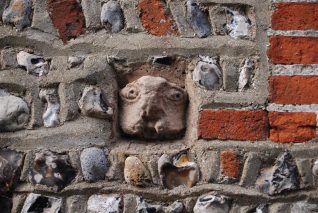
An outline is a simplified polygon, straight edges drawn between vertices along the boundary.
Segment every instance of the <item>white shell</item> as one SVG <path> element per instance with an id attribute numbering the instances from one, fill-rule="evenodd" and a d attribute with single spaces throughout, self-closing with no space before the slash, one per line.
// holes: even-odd
<path id="1" fill-rule="evenodd" d="M 17 55 L 17 61 L 19 65 L 25 67 L 27 71 L 29 74 L 33 74 L 39 76 L 45 75 L 48 74 L 49 70 L 49 66 L 47 62 L 43 57 L 27 53 L 28 52 L 20 51 Z"/>

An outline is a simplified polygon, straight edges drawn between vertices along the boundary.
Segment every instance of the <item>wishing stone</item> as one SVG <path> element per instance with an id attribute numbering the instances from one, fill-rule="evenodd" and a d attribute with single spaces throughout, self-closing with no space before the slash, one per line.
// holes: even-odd
<path id="1" fill-rule="evenodd" d="M 83 173 L 84 179 L 91 182 L 95 182 L 99 180 L 103 180 L 105 178 L 105 174 L 108 168 L 108 163 L 103 150 L 98 148 L 92 147 L 93 148 L 88 148 L 83 150 L 80 157 L 82 171 Z"/>
<path id="2" fill-rule="evenodd" d="M 23 155 L 13 150 L 6 149 L 4 150 L 0 150 L 0 194 L 4 193 L 9 191 L 18 178 L 18 174 L 23 162 Z"/>
<path id="3" fill-rule="evenodd" d="M 113 109 L 107 103 L 106 97 L 105 96 L 100 88 L 93 86 L 89 86 L 84 89 L 82 96 L 78 103 L 81 110 L 82 114 L 93 117 L 100 118 L 112 118 L 113 114 Z"/>
<path id="4" fill-rule="evenodd" d="M 229 35 L 234 38 L 245 38 L 249 35 L 251 26 L 250 21 L 247 17 L 243 15 L 239 12 L 238 11 L 228 10 L 231 15 L 231 22 L 227 26 L 228 31 L 230 32 Z"/>
<path id="5" fill-rule="evenodd" d="M 211 32 L 211 27 L 209 21 L 209 19 L 207 13 L 204 12 L 194 0 L 187 0 L 186 4 L 187 6 L 187 18 L 190 25 L 198 37 L 203 38 L 209 36 Z"/>
<path id="6" fill-rule="evenodd" d="M 26 68 L 27 72 L 27 73 L 35 75 L 40 76 L 48 74 L 49 70 L 49 66 L 48 63 L 43 57 L 27 53 L 28 52 L 20 51 L 17 55 L 17 61 L 19 65 Z"/>
<path id="7" fill-rule="evenodd" d="M 124 175 L 126 182 L 132 185 L 137 186 L 145 186 L 151 182 L 150 174 L 149 172 L 143 164 L 137 157 L 133 156 L 126 157 L 124 171 Z"/>
<path id="8" fill-rule="evenodd" d="M 251 84 L 251 77 L 253 73 L 254 67 L 254 61 L 252 59 L 248 58 L 245 58 L 243 62 L 239 72 L 240 72 L 238 84 L 238 89 L 239 91 L 243 91 L 246 88 Z"/>
<path id="9" fill-rule="evenodd" d="M 46 110 L 42 116 L 45 128 L 46 127 L 55 127 L 59 125 L 60 123 L 58 115 L 59 115 L 60 106 L 56 89 L 41 89 L 39 95 L 42 101 L 47 103 Z"/>
<path id="10" fill-rule="evenodd" d="M 120 121 L 120 125 L 124 133 L 142 138 L 149 139 L 176 138 L 180 136 L 185 128 L 185 122 L 184 118 L 187 100 L 187 94 L 183 89 L 161 77 L 143 76 L 137 80 L 126 85 L 120 92 L 121 106 Z"/>
<path id="11" fill-rule="evenodd" d="M 11 95 L 7 93 L 3 90 L 0 90 L 0 132 L 10 131 L 14 131 L 18 130 L 23 129 L 27 122 L 29 118 L 29 109 L 27 103 L 22 99 L 18 97 Z"/>
<path id="12" fill-rule="evenodd" d="M 32 1 L 30 0 L 11 0 L 9 7 L 4 10 L 2 17 L 4 24 L 13 24 L 16 28 L 20 32 L 23 28 L 31 26 L 32 18 Z"/>
<path id="13" fill-rule="evenodd" d="M 92 195 L 88 200 L 87 207 L 88 213 L 120 213 L 121 211 L 120 212 L 121 197 L 118 195 L 111 196 L 107 195 Z"/>
<path id="14" fill-rule="evenodd" d="M 109 0 L 107 3 L 103 4 L 101 14 L 101 23 L 107 26 L 107 25 L 111 25 L 111 30 L 113 33 L 117 33 L 121 31 L 123 29 L 124 25 L 124 18 L 122 10 L 117 0 Z"/>
<path id="15" fill-rule="evenodd" d="M 195 185 L 199 179 L 199 169 L 196 163 L 194 162 L 190 162 L 187 154 L 184 150 L 171 158 L 167 155 L 165 154 L 160 157 L 158 161 L 158 171 L 163 184 L 163 185 L 169 189 L 182 185 L 186 186 L 191 187 Z"/>
<path id="16" fill-rule="evenodd" d="M 38 184 L 45 185 L 52 188 L 56 191 L 58 191 L 62 189 L 72 181 L 75 177 L 76 173 L 74 169 L 69 162 L 69 156 L 60 154 L 55 154 L 49 151 L 44 152 L 36 154 L 35 160 L 34 160 L 32 168 L 30 171 L 30 181 L 34 184 Z"/>
<path id="17" fill-rule="evenodd" d="M 208 56 L 199 56 L 200 59 L 195 68 L 193 72 L 193 80 L 207 89 L 210 90 L 217 88 L 221 84 L 222 74 L 222 73 L 218 65 L 216 60 Z"/>
<path id="18" fill-rule="evenodd" d="M 210 194 L 212 195 L 204 195 L 198 198 L 193 210 L 194 213 L 228 213 L 230 208 L 229 207 L 229 199 L 221 195 L 216 195 Z"/>
<path id="19" fill-rule="evenodd" d="M 266 169 L 262 172 L 256 183 L 257 188 L 262 192 L 267 194 L 272 195 L 278 194 L 284 191 L 288 191 L 298 189 L 300 184 L 299 175 L 297 167 L 290 153 L 285 152 L 279 156 L 276 160 L 274 166 Z"/>
<path id="20" fill-rule="evenodd" d="M 46 196 L 32 193 L 28 195 L 27 199 L 26 199 L 23 207 L 21 213 L 33 213 L 37 212 L 48 213 L 59 213 L 62 205 L 62 199 L 49 196 Z"/>

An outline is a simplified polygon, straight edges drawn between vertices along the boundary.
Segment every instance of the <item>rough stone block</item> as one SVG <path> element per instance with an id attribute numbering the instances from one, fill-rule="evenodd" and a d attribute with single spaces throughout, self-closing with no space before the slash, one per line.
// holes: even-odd
<path id="1" fill-rule="evenodd" d="M 139 18 L 138 1 L 139 0 L 120 0 L 125 18 L 126 25 L 126 29 L 128 32 L 135 33 L 139 32 L 144 31 L 144 29 Z"/>
<path id="2" fill-rule="evenodd" d="M 85 23 L 87 28 L 90 29 L 95 29 L 101 27 L 100 19 L 101 9 L 101 2 L 98 0 L 90 1 L 92 0 L 82 0 L 81 3 L 83 11 L 85 18 Z"/>
<path id="3" fill-rule="evenodd" d="M 245 161 L 244 166 L 242 173 L 241 179 L 239 184 L 242 186 L 247 187 L 253 186 L 258 176 L 262 162 L 259 156 L 259 153 L 255 153 L 251 152 L 252 153 L 248 153 L 248 157 L 247 158 Z"/>
<path id="4" fill-rule="evenodd" d="M 312 171 L 312 160 L 310 159 L 296 159 L 296 162 L 297 166 L 300 176 L 301 179 L 300 184 L 300 188 L 304 188 L 313 187 L 314 183 L 314 179 Z"/>
<path id="5" fill-rule="evenodd" d="M 17 51 L 11 48 L 7 49 L 3 49 L 1 52 L 0 57 L 0 63 L 1 69 L 13 68 L 17 68 L 18 67 L 17 56 L 16 58 Z"/>
<path id="6" fill-rule="evenodd" d="M 66 198 L 66 213 L 77 213 L 86 212 L 86 204 L 87 200 L 86 196 L 80 195 L 73 195 L 75 196 L 70 196 Z"/>
<path id="7" fill-rule="evenodd" d="M 219 152 L 217 151 L 213 151 L 203 150 L 201 151 L 196 153 L 197 155 L 198 162 L 200 169 L 201 174 L 201 178 L 202 182 L 207 183 L 216 181 L 218 177 L 219 173 Z"/>

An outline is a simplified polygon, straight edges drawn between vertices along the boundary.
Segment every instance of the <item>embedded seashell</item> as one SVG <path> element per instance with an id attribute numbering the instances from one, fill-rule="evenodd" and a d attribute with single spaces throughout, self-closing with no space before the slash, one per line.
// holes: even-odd
<path id="1" fill-rule="evenodd" d="M 205 88 L 209 90 L 215 89 L 219 87 L 222 83 L 221 81 L 222 79 L 222 72 L 218 65 L 216 60 L 208 56 L 199 56 L 199 60 L 193 72 L 192 76 L 194 81 L 201 85 Z"/>
<path id="2" fill-rule="evenodd" d="M 29 112 L 30 114 L 29 108 L 27 104 L 24 100 L 19 97 L 14 96 L 7 93 L 3 90 L 0 90 L 0 132 L 13 131 L 23 129 L 27 122 L 29 118 Z"/>
<path id="3" fill-rule="evenodd" d="M 81 109 L 82 114 L 93 117 L 100 118 L 112 118 L 113 114 L 113 109 L 111 108 L 107 102 L 106 98 L 102 91 L 99 87 L 91 86 L 89 86 L 84 89 L 81 99 L 80 99 L 78 104 L 80 109 Z"/>
<path id="4" fill-rule="evenodd" d="M 240 72 L 238 84 L 238 89 L 239 91 L 243 91 L 246 88 L 251 84 L 251 78 L 253 74 L 254 68 L 255 63 L 253 62 L 255 61 L 250 58 L 245 58 L 243 62 L 239 72 Z"/>
<path id="5" fill-rule="evenodd" d="M 13 150 L 5 149 L 1 150 L 0 151 L 0 194 L 10 191 L 10 190 L 17 180 L 19 171 L 21 168 L 23 161 L 23 155 Z"/>
<path id="6" fill-rule="evenodd" d="M 228 31 L 230 32 L 229 35 L 234 38 L 245 38 L 250 35 L 251 24 L 249 18 L 237 11 L 232 10 L 228 9 L 228 11 L 231 15 L 230 22 L 227 26 Z"/>
<path id="7" fill-rule="evenodd" d="M 11 24 L 15 26 L 18 31 L 21 31 L 23 28 L 31 26 L 32 20 L 32 1 L 30 0 L 11 0 L 9 7 L 5 9 L 2 15 L 2 19 L 5 25 L 6 24 Z"/>
<path id="8" fill-rule="evenodd" d="M 62 204 L 62 200 L 63 199 L 54 197 L 31 193 L 32 194 L 29 194 L 24 203 L 21 213 L 40 212 L 46 213 L 50 212 L 51 213 L 56 213 L 60 212 Z"/>
<path id="9" fill-rule="evenodd" d="M 121 197 L 118 195 L 112 195 L 114 196 L 106 195 L 93 195 L 89 197 L 87 204 L 87 209 L 88 213 L 120 213 L 121 211 Z"/>
<path id="10" fill-rule="evenodd" d="M 220 195 L 208 194 L 210 195 L 204 195 L 199 197 L 194 207 L 193 212 L 196 213 L 228 213 L 230 208 L 229 205 L 229 201 L 227 197 Z"/>
<path id="11" fill-rule="evenodd" d="M 39 96 L 42 101 L 47 103 L 46 110 L 42 116 L 44 125 L 46 127 L 55 127 L 59 125 L 60 124 L 59 117 L 60 106 L 56 89 L 41 89 L 39 95 Z"/>
<path id="12" fill-rule="evenodd" d="M 187 0 L 186 4 L 187 8 L 187 18 L 190 25 L 198 37 L 203 38 L 209 36 L 211 33 L 211 26 L 210 26 L 208 14 L 200 8 L 200 7 L 195 0 Z"/>
<path id="13" fill-rule="evenodd" d="M 151 181 L 151 177 L 149 172 L 145 166 L 143 164 L 137 157 L 133 156 L 130 156 L 126 158 L 125 162 L 124 173 L 125 181 L 130 184 L 136 186 L 144 186 L 148 185 Z"/>
<path id="14" fill-rule="evenodd" d="M 24 67 L 27 71 L 27 73 L 39 76 L 46 75 L 48 74 L 49 70 L 49 65 L 48 63 L 43 57 L 27 53 L 28 52 L 20 51 L 17 55 L 17 61 L 20 66 Z"/>
<path id="15" fill-rule="evenodd" d="M 312 172 L 314 176 L 318 176 L 318 161 L 317 159 L 314 163 L 313 167 L 312 168 Z"/>
<path id="16" fill-rule="evenodd" d="M 168 155 L 164 154 L 159 158 L 158 163 L 158 169 L 160 177 L 162 181 L 163 185 L 169 189 L 182 185 L 190 187 L 194 186 L 198 181 L 199 179 L 199 169 L 196 163 L 194 162 L 190 162 L 188 157 L 187 152 L 184 151 L 179 153 L 171 158 Z"/>
<path id="17" fill-rule="evenodd" d="M 103 150 L 98 148 L 92 147 L 93 148 L 88 148 L 83 150 L 80 157 L 82 172 L 85 180 L 89 181 L 90 182 L 94 182 L 105 179 L 105 174 L 108 168 L 108 163 L 105 154 Z"/>
<path id="18" fill-rule="evenodd" d="M 121 111 L 119 114 L 120 118 L 120 126 L 124 133 L 146 139 L 158 139 L 175 138 L 180 136 L 185 128 L 185 119 L 184 119 L 187 100 L 187 94 L 183 89 L 161 77 L 143 76 L 137 80 L 128 84 L 120 91 Z"/>
<path id="19" fill-rule="evenodd" d="M 118 1 L 116 0 L 109 0 L 107 3 L 103 4 L 101 12 L 101 23 L 104 25 L 111 25 L 111 30 L 113 33 L 117 33 L 121 31 L 124 27 L 124 18 L 122 10 Z"/>
<path id="20" fill-rule="evenodd" d="M 56 191 L 63 189 L 67 185 L 75 178 L 76 172 L 70 163 L 68 155 L 56 154 L 49 151 L 44 151 L 46 152 L 36 154 L 32 167 L 30 171 L 30 181 L 34 184 L 38 184 L 45 185 L 52 188 Z"/>

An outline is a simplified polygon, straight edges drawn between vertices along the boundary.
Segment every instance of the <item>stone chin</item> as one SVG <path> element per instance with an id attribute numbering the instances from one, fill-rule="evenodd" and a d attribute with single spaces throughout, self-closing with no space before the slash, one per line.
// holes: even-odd
<path id="1" fill-rule="evenodd" d="M 185 128 L 185 119 L 184 119 L 187 102 L 187 94 L 183 89 L 161 77 L 143 76 L 137 80 L 126 85 L 120 92 L 121 107 L 120 118 L 120 124 L 122 131 L 126 134 L 146 139 L 167 139 L 176 138 L 180 136 Z"/>

